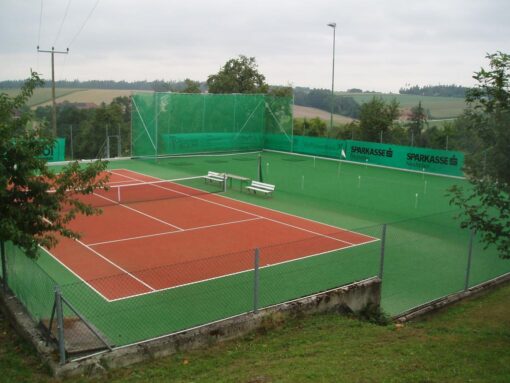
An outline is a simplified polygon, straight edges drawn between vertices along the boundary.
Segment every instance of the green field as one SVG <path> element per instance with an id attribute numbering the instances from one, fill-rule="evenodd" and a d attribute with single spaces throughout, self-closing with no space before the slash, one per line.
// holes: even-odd
<path id="1" fill-rule="evenodd" d="M 400 107 L 404 109 L 409 109 L 418 105 L 419 101 L 421 101 L 424 108 L 430 110 L 431 116 L 434 119 L 444 119 L 457 117 L 461 114 L 466 106 L 464 98 L 442 97 L 423 96 L 413 95 L 387 94 L 379 93 L 339 93 L 339 94 L 352 97 L 356 101 L 361 104 L 371 100 L 374 97 L 380 97 L 386 101 L 390 101 L 395 99 L 400 103 Z"/>

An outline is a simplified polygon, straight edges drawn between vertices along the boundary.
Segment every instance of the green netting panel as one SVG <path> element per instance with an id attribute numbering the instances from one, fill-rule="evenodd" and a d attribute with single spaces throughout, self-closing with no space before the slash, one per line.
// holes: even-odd
<path id="1" fill-rule="evenodd" d="M 475 286 L 489 280 L 493 279 L 510 272 L 510 260 L 500 258 L 496 246 L 492 245 L 487 247 L 481 241 L 480 235 L 479 234 L 475 236 L 473 243 L 471 268 L 469 282 L 469 287 Z"/>
<path id="2" fill-rule="evenodd" d="M 138 94 L 132 96 L 132 156 L 153 156 L 157 155 L 156 144 L 157 144 L 156 125 L 157 108 L 156 107 L 158 99 L 157 94 Z"/>
<path id="3" fill-rule="evenodd" d="M 284 97 L 266 96 L 266 120 L 264 142 L 264 148 L 267 149 L 287 151 L 293 151 L 293 97 Z"/>
<path id="4" fill-rule="evenodd" d="M 56 283 L 35 261 L 29 258 L 18 248 L 9 242 L 6 242 L 6 261 L 8 286 L 15 296 L 20 300 L 34 320 L 39 321 L 46 321 L 50 318 L 54 300 L 54 290 Z"/>
<path id="5" fill-rule="evenodd" d="M 416 218 L 388 225 L 387 229 L 382 298 L 382 305 L 389 314 L 395 315 L 415 307 L 450 294 L 462 291 L 464 287 L 468 253 L 469 231 L 460 228 L 459 222 L 454 219 L 454 213 L 442 213 L 425 217 Z"/>
<path id="6" fill-rule="evenodd" d="M 265 95 L 221 94 L 187 94 L 155 93 L 133 95 L 132 127 L 133 157 L 158 156 L 195 153 L 225 152 L 261 150 L 264 144 L 265 102 Z"/>

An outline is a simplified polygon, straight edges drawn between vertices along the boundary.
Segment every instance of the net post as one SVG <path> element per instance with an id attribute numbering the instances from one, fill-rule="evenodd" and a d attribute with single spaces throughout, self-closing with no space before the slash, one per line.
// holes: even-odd
<path id="1" fill-rule="evenodd" d="M 7 279 L 8 281 L 7 270 L 6 260 L 5 247 L 5 243 L 2 239 L 2 241 L 0 241 L 0 259 L 2 270 L 2 288 L 4 293 L 8 292 L 7 291 L 8 285 Z"/>
<path id="2" fill-rule="evenodd" d="M 385 250 L 386 236 L 387 228 L 387 224 L 383 224 L 382 229 L 381 241 L 380 256 L 380 262 L 378 278 L 382 280 L 383 278 L 384 266 Z"/>
<path id="3" fill-rule="evenodd" d="M 469 283 L 471 268 L 472 259 L 473 243 L 475 232 L 476 231 L 472 230 L 471 229 L 470 234 L 468 249 L 468 254 L 465 279 L 464 291 L 467 291 L 469 288 Z"/>
<path id="4" fill-rule="evenodd" d="M 260 249 L 256 247 L 254 255 L 254 288 L 253 293 L 254 291 L 253 302 L 253 313 L 256 314 L 258 313 L 259 297 L 259 275 L 260 253 Z"/>
<path id="5" fill-rule="evenodd" d="M 61 289 L 57 284 L 55 287 L 55 308 L 57 320 L 58 342 L 60 364 L 63 365 L 66 363 L 66 357 L 64 337 L 64 321 L 62 303 Z"/>
<path id="6" fill-rule="evenodd" d="M 223 173 L 223 192 L 227 192 L 227 182 L 228 176 L 227 178 L 227 173 L 225 173 L 227 172 Z"/>

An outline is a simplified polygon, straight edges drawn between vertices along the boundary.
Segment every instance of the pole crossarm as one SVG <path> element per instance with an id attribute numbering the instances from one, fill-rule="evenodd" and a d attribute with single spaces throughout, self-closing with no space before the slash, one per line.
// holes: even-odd
<path id="1" fill-rule="evenodd" d="M 56 139 L 57 135 L 56 116 L 56 104 L 55 85 L 55 81 L 54 60 L 54 53 L 61 54 L 69 54 L 69 48 L 66 49 L 66 51 L 55 51 L 54 47 L 50 50 L 41 50 L 37 45 L 37 52 L 46 53 L 51 53 L 52 81 L 52 127 L 53 135 Z"/>

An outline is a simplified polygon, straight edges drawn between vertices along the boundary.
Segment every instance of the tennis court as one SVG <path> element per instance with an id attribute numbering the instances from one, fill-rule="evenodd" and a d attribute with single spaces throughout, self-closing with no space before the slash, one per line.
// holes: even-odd
<path id="1" fill-rule="evenodd" d="M 163 181 L 151 176 L 124 169 L 116 169 L 110 173 L 110 188 L 106 191 L 98 191 L 85 199 L 93 205 L 102 207 L 102 215 L 86 217 L 82 215 L 71 224 L 71 228 L 81 233 L 83 237 L 78 241 L 61 238 L 59 245 L 50 252 L 59 262 L 106 300 L 113 301 L 146 294 L 189 284 L 253 270 L 253 257 L 239 256 L 258 248 L 266 248 L 260 267 L 270 266 L 375 242 L 377 238 L 227 198 L 217 193 L 182 184 L 177 181 Z M 211 188 L 205 178 L 195 178 L 184 179 Z M 219 256 L 224 257 L 221 263 L 209 261 Z M 188 269 L 176 268 L 178 264 L 190 265 Z"/>

